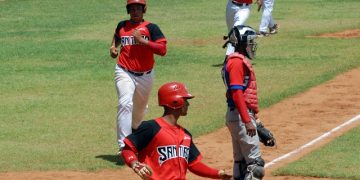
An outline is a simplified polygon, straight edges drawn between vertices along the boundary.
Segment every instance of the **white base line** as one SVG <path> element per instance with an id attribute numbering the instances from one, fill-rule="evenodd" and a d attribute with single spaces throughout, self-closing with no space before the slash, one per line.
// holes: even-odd
<path id="1" fill-rule="evenodd" d="M 291 156 L 312 145 L 328 136 L 329 136 L 336 131 L 337 131 L 344 127 L 345 126 L 350 124 L 358 120 L 360 120 L 360 114 L 358 115 L 346 122 L 335 128 L 334 128 L 328 132 L 325 133 L 319 137 L 302 146 L 301 147 L 296 149 L 291 152 L 284 155 L 273 160 L 265 165 L 265 168 L 267 168 L 277 163 L 278 162 Z"/>

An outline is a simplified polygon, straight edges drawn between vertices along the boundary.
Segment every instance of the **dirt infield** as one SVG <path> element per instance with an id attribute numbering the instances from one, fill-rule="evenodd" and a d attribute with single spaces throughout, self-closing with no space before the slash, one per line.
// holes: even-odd
<path id="1" fill-rule="evenodd" d="M 278 157 L 294 150 L 325 133 L 357 115 L 360 114 L 360 68 L 357 68 L 341 75 L 328 82 L 317 87 L 312 88 L 305 92 L 285 100 L 261 111 L 259 115 L 266 127 L 272 130 L 277 139 L 278 144 L 275 148 L 262 147 L 263 157 L 267 163 Z M 33 172 L 16 172 L 0 173 L 0 179 L 9 180 L 61 180 L 65 179 L 76 180 L 131 180 L 139 179 L 129 167 L 117 170 L 106 170 L 94 173 L 69 171 Z M 214 167 L 231 169 L 232 163 L 232 151 L 230 137 L 227 128 L 223 128 L 213 133 L 205 135 L 195 139 L 195 142 L 202 153 L 204 157 L 203 161 Z M 346 127 L 315 145 L 306 149 L 298 154 L 276 164 L 267 169 L 265 180 L 311 180 L 320 178 L 298 177 L 274 177 L 270 175 L 271 171 L 289 162 L 293 161 L 317 148 L 318 148 L 350 129 L 360 124 L 358 122 Z M 187 179 L 194 180 L 200 180 L 206 178 L 200 178 L 189 173 Z M 357 37 L 360 37 L 360 30 L 356 30 Z"/>

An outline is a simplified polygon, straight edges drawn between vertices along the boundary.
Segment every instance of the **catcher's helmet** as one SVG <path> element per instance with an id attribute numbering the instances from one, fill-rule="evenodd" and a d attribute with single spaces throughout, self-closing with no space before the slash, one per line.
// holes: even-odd
<path id="1" fill-rule="evenodd" d="M 239 25 L 239 26 L 232 27 L 234 28 L 229 32 L 228 36 L 229 40 L 226 42 L 224 46 L 228 43 L 230 43 L 237 49 L 245 50 L 247 58 L 253 59 L 255 56 L 256 48 L 256 44 L 255 40 L 257 37 L 256 32 L 252 27 L 243 25 Z"/>
<path id="2" fill-rule="evenodd" d="M 179 82 L 171 82 L 163 85 L 159 88 L 158 93 L 158 100 L 159 106 L 165 106 L 173 109 L 177 109 L 183 107 L 185 103 L 185 99 L 189 99 L 194 98 L 187 90 L 185 85 Z"/>
<path id="3" fill-rule="evenodd" d="M 146 0 L 127 0 L 127 6 L 126 4 L 127 13 L 129 13 L 129 5 L 134 4 L 139 4 L 143 6 L 143 11 L 145 14 L 146 10 Z"/>

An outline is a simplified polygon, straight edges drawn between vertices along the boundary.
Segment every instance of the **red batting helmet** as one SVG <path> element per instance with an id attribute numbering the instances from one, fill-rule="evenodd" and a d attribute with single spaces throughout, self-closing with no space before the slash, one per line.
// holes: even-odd
<path id="1" fill-rule="evenodd" d="M 173 109 L 175 109 L 183 107 L 185 103 L 185 100 L 183 99 L 189 99 L 194 98 L 187 90 L 185 85 L 179 82 L 169 82 L 171 83 L 167 83 L 161 86 L 158 91 L 158 100 L 159 106 L 164 106 L 169 107 Z"/>
<path id="2" fill-rule="evenodd" d="M 139 4 L 143 5 L 143 11 L 145 14 L 146 10 L 146 0 L 127 0 L 127 5 L 126 6 L 128 14 L 129 12 L 129 5 L 134 4 Z"/>

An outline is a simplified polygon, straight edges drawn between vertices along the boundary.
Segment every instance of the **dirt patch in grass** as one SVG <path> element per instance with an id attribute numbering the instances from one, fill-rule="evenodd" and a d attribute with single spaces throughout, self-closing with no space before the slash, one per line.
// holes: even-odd
<path id="1" fill-rule="evenodd" d="M 322 34 L 317 36 L 309 36 L 312 37 L 331 38 L 360 38 L 360 29 L 355 29 L 351 30 L 346 30 L 341 32 L 331 33 Z"/>

